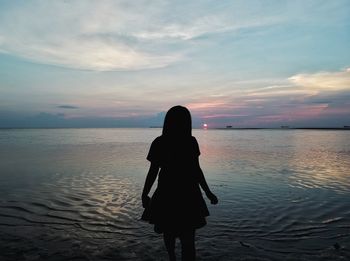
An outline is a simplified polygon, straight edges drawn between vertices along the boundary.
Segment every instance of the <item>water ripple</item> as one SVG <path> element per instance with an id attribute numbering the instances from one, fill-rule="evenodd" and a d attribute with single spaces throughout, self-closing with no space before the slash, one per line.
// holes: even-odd
<path id="1" fill-rule="evenodd" d="M 154 130 L 141 138 L 145 130 L 131 131 L 127 139 L 116 130 L 74 130 L 61 132 L 56 130 L 53 135 L 64 135 L 50 139 L 50 134 L 46 133 L 47 142 L 40 141 L 40 135 L 32 131 L 24 135 L 34 135 L 35 146 L 22 137 L 16 146 L 16 134 L 6 133 L 5 137 L 13 135 L 10 144 L 1 144 L 0 149 L 0 246 L 0 259 L 9 260 L 152 260 L 155 256 L 166 261 L 166 254 L 161 237 L 153 232 L 152 226 L 139 220 L 142 212 L 140 196 L 148 164 L 144 159 Z M 350 175 L 349 132 L 289 132 L 254 131 L 250 132 L 221 131 L 205 132 L 194 131 L 201 146 L 201 163 L 209 184 L 220 200 L 217 206 L 208 205 L 211 214 L 208 218 L 208 225 L 197 233 L 198 260 L 232 260 L 233 256 L 240 260 L 350 260 L 350 210 Z M 7 139 L 0 137 L 0 142 L 5 143 Z M 339 250 L 334 249 L 337 242 Z"/>

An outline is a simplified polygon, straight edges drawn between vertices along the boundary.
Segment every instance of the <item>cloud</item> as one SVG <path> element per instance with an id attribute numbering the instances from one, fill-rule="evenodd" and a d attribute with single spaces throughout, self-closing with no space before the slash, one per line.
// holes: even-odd
<path id="1" fill-rule="evenodd" d="M 0 21 L 0 51 L 22 57 L 35 62 L 66 67 L 70 68 L 103 71 L 110 71 L 137 70 L 164 67 L 181 59 L 181 53 L 172 51 L 163 52 L 146 48 L 140 43 L 127 31 L 128 19 L 128 14 L 138 20 L 134 13 L 138 10 L 129 10 L 121 5 L 117 5 L 110 1 L 77 1 L 73 2 L 55 1 L 51 2 L 33 1 L 29 3 L 22 3 L 0 11 L 1 16 Z M 131 30 L 138 25 L 130 23 Z"/>
<path id="2" fill-rule="evenodd" d="M 60 105 L 56 107 L 59 107 L 57 108 L 70 109 L 77 109 L 80 107 L 69 105 Z"/>
<path id="3" fill-rule="evenodd" d="M 316 1 L 283 3 L 279 1 L 262 4 L 260 0 L 242 1 L 186 1 L 146 0 L 132 1 L 126 0 L 114 1 L 110 0 L 42 1 L 29 0 L 25 1 L 0 1 L 0 48 L 1 86 L 0 109 L 38 113 L 42 110 L 55 116 L 57 112 L 65 112 L 64 119 L 87 119 L 133 117 L 144 118 L 177 104 L 183 104 L 189 107 L 197 118 L 228 125 L 232 122 L 243 125 L 264 122 L 291 121 L 303 118 L 343 115 L 349 112 L 349 69 L 336 72 L 324 71 L 345 66 L 348 59 L 348 36 L 345 32 L 348 27 L 347 3 L 339 1 L 320 4 Z M 32 62 L 93 71 L 123 71 L 115 73 L 100 73 L 71 70 L 64 70 L 25 63 L 18 56 Z M 58 106 L 79 105 L 79 109 L 70 109 Z M 164 70 L 148 70 L 168 67 Z M 124 71 L 147 70 L 148 71 L 124 72 Z M 302 113 L 304 109 L 311 114 Z"/>
<path id="4" fill-rule="evenodd" d="M 189 85 L 185 85 L 181 88 L 173 87 L 166 90 L 151 86 L 146 89 L 135 89 L 131 92 L 111 88 L 95 93 L 81 93 L 77 96 L 72 96 L 67 100 L 75 102 L 60 105 L 59 99 L 55 101 L 56 107 L 50 103 L 44 106 L 37 106 L 29 112 L 37 113 L 43 110 L 56 117 L 51 118 L 46 117 L 48 121 L 66 126 L 95 126 L 134 126 L 145 127 L 153 125 L 161 125 L 164 117 L 164 112 L 154 116 L 160 111 L 167 111 L 172 105 L 181 104 L 190 109 L 194 118 L 194 126 L 200 126 L 204 121 L 213 127 L 222 127 L 228 125 L 243 127 L 277 127 L 284 125 L 307 127 L 314 126 L 338 126 L 349 125 L 350 105 L 350 89 L 344 88 L 344 82 L 347 77 L 348 70 L 342 70 L 331 72 L 318 72 L 305 74 L 297 74 L 281 78 L 268 78 L 245 82 L 241 81 L 225 83 L 221 86 L 219 82 L 213 87 L 207 87 L 213 84 L 204 85 L 200 84 L 198 88 L 188 88 Z M 317 83 L 323 84 L 320 79 L 326 77 L 332 84 L 331 90 L 313 84 L 312 88 L 306 84 L 307 78 L 318 79 Z M 289 79 L 303 75 L 303 84 Z M 36 118 L 32 122 L 39 122 L 43 125 L 45 120 L 42 114 L 40 120 Z M 59 112 L 65 112 L 64 117 L 60 116 Z M 21 111 L 26 109 L 22 106 Z"/>
<path id="5" fill-rule="evenodd" d="M 322 72 L 311 74 L 298 74 L 289 78 L 289 80 L 297 86 L 303 87 L 308 90 L 325 91 L 333 91 L 346 90 L 350 90 L 350 68 L 345 69 L 339 72 Z"/>
<path id="6" fill-rule="evenodd" d="M 309 98 L 327 94 L 327 95 L 331 95 L 334 93 L 345 91 L 350 91 L 350 69 L 344 69 L 340 71 L 328 72 L 302 73 L 290 76 L 289 78 L 272 81 L 270 85 L 267 81 L 261 80 L 260 84 L 254 83 L 255 86 L 246 91 L 245 94 L 253 98 L 262 98 L 260 99 L 276 97 L 288 97 Z M 326 98 L 322 99 L 326 101 Z"/>
<path id="7" fill-rule="evenodd" d="M 160 55 L 144 52 L 115 41 L 110 41 L 103 39 L 94 39 L 78 36 L 76 36 L 69 39 L 65 38 L 59 39 L 47 39 L 47 41 L 32 44 L 25 41 L 13 42 L 9 41 L 2 44 L 3 50 L 36 62 L 60 66 L 77 69 L 81 69 L 101 71 L 111 71 L 134 70 L 156 68 L 164 67 L 179 60 L 182 55 L 176 54 Z"/>
<path id="8" fill-rule="evenodd" d="M 226 32 L 243 28 L 260 26 L 277 22 L 273 17 L 268 17 L 261 19 L 256 19 L 241 17 L 236 14 L 233 19 L 231 14 L 224 6 L 213 9 L 210 3 L 196 4 L 184 3 L 176 5 L 165 1 L 139 1 L 135 2 L 125 1 L 38 1 L 34 0 L 5 5 L 0 10 L 0 52 L 12 54 L 35 62 L 72 68 L 101 71 L 117 71 L 151 69 L 165 67 L 184 59 L 191 45 L 187 42 L 198 37 L 209 34 Z"/>
<path id="9" fill-rule="evenodd" d="M 70 118 L 62 113 L 54 113 L 42 112 L 34 114 L 29 114 L 25 112 L 20 112 L 0 111 L 0 128 L 62 128 L 99 127 L 103 128 L 120 127 L 140 127 L 161 126 L 163 123 L 165 113 L 159 113 L 155 115 L 141 116 L 115 117 L 98 117 L 90 116 Z"/>
<path id="10" fill-rule="evenodd" d="M 245 90 L 231 91 L 244 84 L 241 82 L 233 83 L 225 89 L 221 89 L 221 96 L 214 96 L 198 97 L 187 105 L 196 116 L 207 122 L 212 126 L 222 126 L 229 125 L 245 127 L 252 126 L 277 127 L 285 124 L 295 126 L 321 126 L 325 127 L 328 124 L 339 127 L 343 125 L 347 125 L 350 117 L 350 70 L 346 69 L 341 71 L 331 72 L 319 72 L 304 74 L 297 74 L 284 79 L 274 79 L 268 80 L 254 81 L 254 86 Z M 312 120 L 309 124 L 308 120 Z M 267 83 L 271 81 L 270 85 Z"/>

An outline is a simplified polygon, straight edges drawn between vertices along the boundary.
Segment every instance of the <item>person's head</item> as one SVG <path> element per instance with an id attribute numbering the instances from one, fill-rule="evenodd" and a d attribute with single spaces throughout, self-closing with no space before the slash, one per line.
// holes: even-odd
<path id="1" fill-rule="evenodd" d="M 170 108 L 165 117 L 164 122 L 162 134 L 166 136 L 191 136 L 192 134 L 192 124 L 191 115 L 189 111 L 186 107 L 180 106 L 179 105 L 171 108 Z"/>

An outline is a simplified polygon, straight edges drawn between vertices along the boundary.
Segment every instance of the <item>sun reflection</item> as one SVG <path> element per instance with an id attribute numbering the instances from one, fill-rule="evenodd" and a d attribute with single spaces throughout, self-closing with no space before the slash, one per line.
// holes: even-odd
<path id="1" fill-rule="evenodd" d="M 340 153 L 333 148 L 341 145 L 346 137 L 346 133 L 339 133 L 336 135 L 330 132 L 327 133 L 317 132 L 312 133 L 304 133 L 304 135 L 294 135 L 293 141 L 295 147 L 294 154 L 289 163 L 294 169 L 298 170 L 294 175 L 290 177 L 291 185 L 295 185 L 307 188 L 326 188 L 335 190 L 339 192 L 346 191 L 348 190 L 348 186 L 344 186 L 344 184 L 349 184 L 349 179 L 348 170 L 350 166 L 350 161 L 348 156 L 348 152 Z M 307 147 L 303 144 L 308 144 L 308 147 Z"/>

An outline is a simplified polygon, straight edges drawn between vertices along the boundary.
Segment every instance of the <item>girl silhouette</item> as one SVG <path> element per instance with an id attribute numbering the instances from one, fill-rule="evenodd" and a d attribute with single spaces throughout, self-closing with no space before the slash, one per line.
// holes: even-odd
<path id="1" fill-rule="evenodd" d="M 192 135 L 192 130 L 191 115 L 187 108 L 180 106 L 175 106 L 168 111 L 165 117 L 162 134 L 152 142 L 147 158 L 151 163 L 145 183 L 142 195 L 142 204 L 145 209 L 141 218 L 154 224 L 154 230 L 158 233 L 163 233 L 164 242 L 171 261 L 176 260 L 175 251 L 175 241 L 177 237 L 180 239 L 182 251 L 182 260 L 195 260 L 195 230 L 206 225 L 206 221 L 205 217 L 209 215 L 208 209 L 202 195 L 200 188 L 201 187 L 212 204 L 218 204 L 218 199 L 210 190 L 200 167 L 198 158 L 200 154 L 199 146 L 196 140 Z M 158 174 L 158 185 L 152 197 L 152 199 L 148 195 Z"/>

